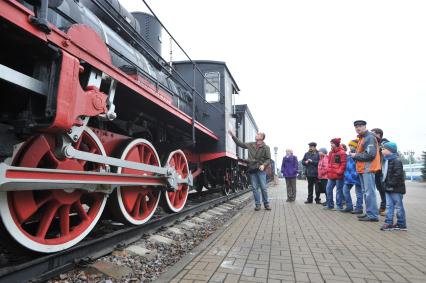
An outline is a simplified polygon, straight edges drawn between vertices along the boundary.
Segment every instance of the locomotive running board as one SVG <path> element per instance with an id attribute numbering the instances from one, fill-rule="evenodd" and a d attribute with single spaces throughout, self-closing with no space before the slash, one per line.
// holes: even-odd
<path id="1" fill-rule="evenodd" d="M 105 172 L 90 172 L 66 170 L 46 169 L 36 168 L 18 167 L 10 166 L 4 163 L 0 163 L 0 191 L 50 190 L 55 189 L 64 190 L 82 189 L 84 190 L 111 193 L 116 186 L 149 186 L 153 188 L 173 190 L 169 185 L 170 180 L 165 176 L 157 176 L 109 173 Z M 188 178 L 185 179 L 177 178 L 177 183 L 188 183 Z"/>

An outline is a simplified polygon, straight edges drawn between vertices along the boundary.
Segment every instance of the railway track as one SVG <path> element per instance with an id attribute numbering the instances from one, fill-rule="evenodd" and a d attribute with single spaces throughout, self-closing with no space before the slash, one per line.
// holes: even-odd
<path id="1" fill-rule="evenodd" d="M 247 193 L 250 190 L 244 190 L 228 196 L 222 196 L 218 198 L 208 199 L 208 195 L 202 194 L 196 194 L 190 199 L 187 207 L 179 213 L 171 214 L 155 215 L 150 222 L 142 226 L 123 226 L 117 230 L 95 238 L 86 240 L 68 250 L 49 255 L 39 255 L 20 263 L 6 266 L 0 268 L 0 282 L 26 282 L 30 281 L 35 282 L 45 281 L 62 273 L 83 265 L 96 259 L 109 254 L 118 248 L 126 246 L 137 241 L 146 235 L 153 233 L 164 227 L 170 226 L 177 222 L 198 214 L 211 208 Z M 201 202 L 197 204 L 197 198 Z"/>

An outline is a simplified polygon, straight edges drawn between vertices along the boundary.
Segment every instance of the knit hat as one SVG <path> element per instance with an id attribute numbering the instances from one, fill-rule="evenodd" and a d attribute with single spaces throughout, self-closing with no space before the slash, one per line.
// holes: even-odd
<path id="1" fill-rule="evenodd" d="M 393 153 L 397 153 L 397 144 L 393 142 L 386 142 L 388 143 L 384 143 L 383 146 L 383 147 L 387 149 Z"/>
<path id="2" fill-rule="evenodd" d="M 348 145 L 352 147 L 357 148 L 358 144 L 358 139 L 355 139 L 350 141 L 349 140 Z"/>
<path id="3" fill-rule="evenodd" d="M 323 147 L 319 149 L 319 152 L 322 152 L 323 154 L 327 154 L 327 149 Z"/>
<path id="4" fill-rule="evenodd" d="M 341 138 L 334 138 L 329 142 L 336 144 L 334 145 L 339 146 L 341 141 Z"/>

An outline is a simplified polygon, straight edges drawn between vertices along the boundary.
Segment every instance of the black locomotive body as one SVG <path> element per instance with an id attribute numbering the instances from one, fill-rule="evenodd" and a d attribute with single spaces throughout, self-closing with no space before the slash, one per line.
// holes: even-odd
<path id="1" fill-rule="evenodd" d="M 228 129 L 236 130 L 243 140 L 250 141 L 258 128 L 246 106 L 234 106 L 234 96 L 240 91 L 225 63 L 210 61 L 166 62 L 161 56 L 161 26 L 155 17 L 144 13 L 129 13 L 115 0 L 48 0 L 29 1 L 1 0 L 0 5 L 0 141 L 0 214 L 3 227 L 11 237 L 24 247 L 42 253 L 55 252 L 66 249 L 78 243 L 92 230 L 106 207 L 115 220 L 134 225 L 144 224 L 151 218 L 160 203 L 167 211 L 178 212 L 184 208 L 189 191 L 193 186 L 198 190 L 220 186 L 228 193 L 238 190 L 247 185 L 243 150 L 237 148 L 227 133 Z"/>

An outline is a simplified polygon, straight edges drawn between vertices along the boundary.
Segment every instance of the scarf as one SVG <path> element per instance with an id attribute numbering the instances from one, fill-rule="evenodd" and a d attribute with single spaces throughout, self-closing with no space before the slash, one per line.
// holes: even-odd
<path id="1" fill-rule="evenodd" d="M 385 156 L 384 155 L 384 160 L 393 160 L 397 158 L 398 158 L 398 154 L 396 153 L 392 153 L 392 154 Z"/>

